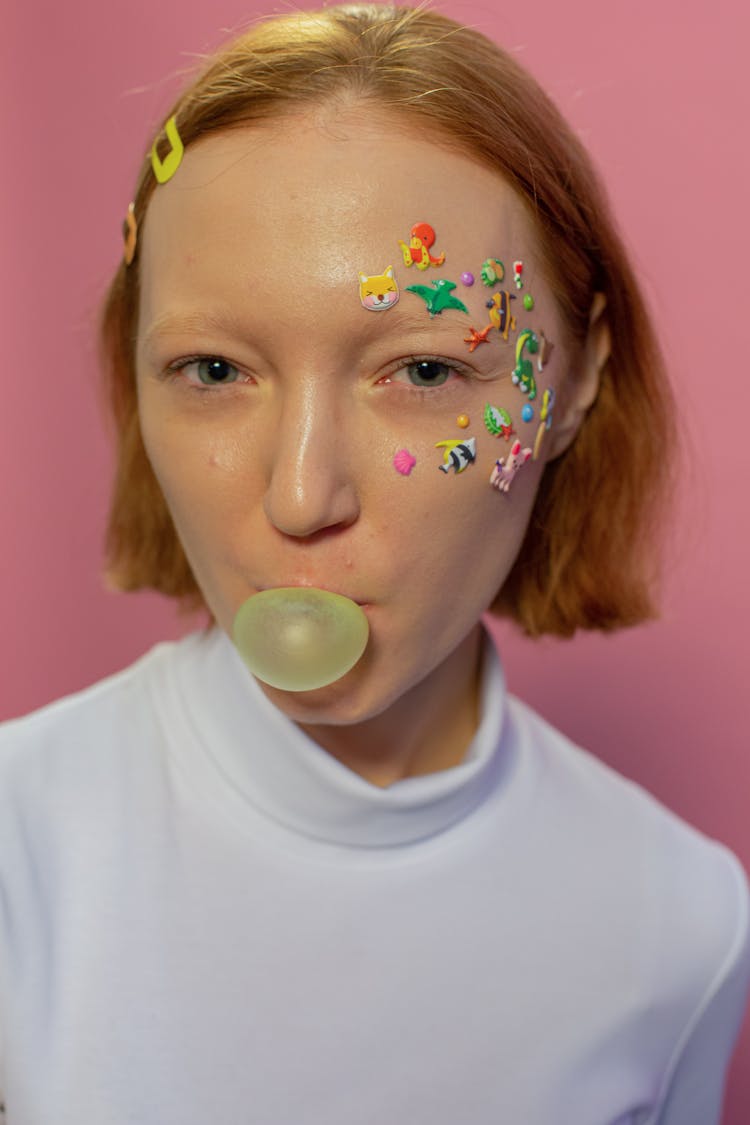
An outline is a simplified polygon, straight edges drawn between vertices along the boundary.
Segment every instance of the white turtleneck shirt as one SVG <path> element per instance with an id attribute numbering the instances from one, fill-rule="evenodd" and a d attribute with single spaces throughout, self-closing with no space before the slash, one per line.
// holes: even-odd
<path id="1" fill-rule="evenodd" d="M 0 728 L 0 1085 L 8 1125 L 688 1125 L 718 1125 L 727 1066 L 742 1022 L 750 977 L 748 883 L 735 854 L 677 817 L 644 790 L 570 742 L 506 691 L 500 662 L 489 641 L 485 652 L 480 726 L 460 766 L 376 788 L 328 754 L 268 702 L 224 633 L 215 629 L 156 647 L 126 671 Z"/>

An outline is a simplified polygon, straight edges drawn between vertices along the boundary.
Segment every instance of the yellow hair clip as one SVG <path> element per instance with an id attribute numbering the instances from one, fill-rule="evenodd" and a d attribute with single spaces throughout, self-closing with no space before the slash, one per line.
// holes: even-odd
<path id="1" fill-rule="evenodd" d="M 165 123 L 164 130 L 171 147 L 163 160 L 158 155 L 156 146 L 158 138 L 154 141 L 151 152 L 151 162 L 155 177 L 160 184 L 166 183 L 176 172 L 182 160 L 184 152 L 184 147 L 177 128 L 175 115 L 174 115 Z"/>

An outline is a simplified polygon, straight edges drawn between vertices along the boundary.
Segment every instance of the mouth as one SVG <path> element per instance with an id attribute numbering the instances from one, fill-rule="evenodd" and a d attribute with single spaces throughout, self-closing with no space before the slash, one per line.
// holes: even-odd
<path id="1" fill-rule="evenodd" d="M 304 579 L 306 580 L 279 581 L 269 585 L 260 585 L 256 586 L 256 592 L 263 592 L 270 589 L 291 588 L 303 588 L 320 589 L 330 593 L 345 597 L 356 604 L 361 608 L 365 609 L 371 607 L 371 602 L 366 599 L 359 598 L 354 596 L 350 592 L 328 584 L 320 584 Z"/>

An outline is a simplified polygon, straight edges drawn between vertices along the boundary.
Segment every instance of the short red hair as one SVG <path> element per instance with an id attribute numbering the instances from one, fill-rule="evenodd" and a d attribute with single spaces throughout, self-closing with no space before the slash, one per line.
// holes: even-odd
<path id="1" fill-rule="evenodd" d="M 527 634 L 570 636 L 579 628 L 610 631 L 654 617 L 655 549 L 669 491 L 673 450 L 672 401 L 657 341 L 601 186 L 586 151 L 538 83 L 505 52 L 482 35 L 428 9 L 352 4 L 312 13 L 297 13 L 261 22 L 215 55 L 172 107 L 184 146 L 212 133 L 341 101 L 377 104 L 443 144 L 447 142 L 503 176 L 524 201 L 535 228 L 544 271 L 558 302 L 572 358 L 585 343 L 594 294 L 604 293 L 612 348 L 598 395 L 571 447 L 545 469 L 526 536 L 514 565 L 491 609 L 516 621 Z M 178 600 L 187 611 L 207 607 L 186 558 L 144 448 L 138 418 L 135 371 L 140 259 L 137 250 L 131 266 L 120 265 L 106 296 L 101 319 L 101 351 L 117 439 L 117 469 L 107 532 L 107 578 L 119 590 L 152 588 Z M 145 160 L 137 187 L 134 214 L 141 225 L 156 182 L 149 160 Z"/>

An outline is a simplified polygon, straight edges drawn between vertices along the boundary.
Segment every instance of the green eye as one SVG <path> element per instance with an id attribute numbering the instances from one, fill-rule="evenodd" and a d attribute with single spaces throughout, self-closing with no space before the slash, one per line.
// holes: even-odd
<path id="1" fill-rule="evenodd" d="M 444 384 L 448 379 L 453 369 L 446 364 L 435 360 L 425 360 L 409 364 L 407 368 L 409 378 L 413 385 L 421 387 L 439 386 Z"/>
<path id="2" fill-rule="evenodd" d="M 197 372 L 200 382 L 206 385 L 211 385 L 235 382 L 238 375 L 237 369 L 227 361 L 219 358 L 210 358 L 197 361 Z"/>

